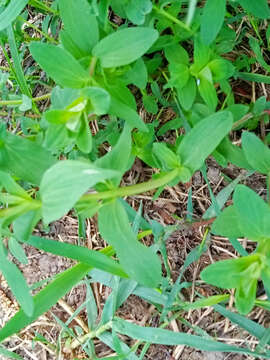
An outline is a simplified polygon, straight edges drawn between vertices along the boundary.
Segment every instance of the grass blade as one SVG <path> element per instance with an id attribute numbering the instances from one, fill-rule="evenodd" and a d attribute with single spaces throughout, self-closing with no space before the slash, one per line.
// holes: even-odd
<path id="1" fill-rule="evenodd" d="M 0 15 L 0 31 L 4 30 L 6 28 L 12 23 L 21 12 L 27 4 L 28 2 L 28 0 L 11 0 L 9 4 L 5 9 Z"/>
<path id="2" fill-rule="evenodd" d="M 123 277 L 127 277 L 126 273 L 122 270 L 121 266 L 107 256 L 97 251 L 91 250 L 83 247 L 51 240 L 44 238 L 32 236 L 27 243 L 37 248 L 50 253 L 57 255 L 63 256 L 80 262 L 88 265 L 94 268 L 97 268 L 115 275 Z"/>

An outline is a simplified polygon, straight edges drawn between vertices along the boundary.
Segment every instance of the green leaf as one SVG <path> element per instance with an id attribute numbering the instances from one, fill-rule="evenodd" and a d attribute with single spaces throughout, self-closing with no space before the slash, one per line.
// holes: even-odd
<path id="1" fill-rule="evenodd" d="M 8 133 L 7 136 L 0 138 L 0 163 L 1 169 L 9 172 L 24 180 L 35 184 L 39 184 L 44 172 L 55 163 L 54 157 L 44 148 L 30 140 Z"/>
<path id="2" fill-rule="evenodd" d="M 114 115 L 128 122 L 132 127 L 132 128 L 136 128 L 142 131 L 147 132 L 148 132 L 148 130 L 142 119 L 137 113 L 137 112 L 130 107 L 125 104 L 117 99 L 116 97 L 111 97 L 111 103 L 109 111 L 109 114 Z"/>
<path id="3" fill-rule="evenodd" d="M 74 206 L 76 202 L 86 191 L 97 183 L 109 178 L 114 177 L 118 173 L 112 170 L 108 170 L 100 169 L 88 162 L 68 160 L 60 161 L 45 172 L 41 182 L 40 189 L 42 204 L 42 213 L 45 223 L 49 223 L 59 218 L 69 211 Z"/>
<path id="4" fill-rule="evenodd" d="M 268 5 L 267 0 L 255 0 L 257 1 L 251 0 L 238 0 L 239 4 L 248 12 L 249 12 L 255 16 L 256 17 L 260 18 L 265 19 L 269 18 L 270 14 L 270 11 Z"/>
<path id="5" fill-rule="evenodd" d="M 241 348 L 212 340 L 210 340 L 204 337 L 189 334 L 180 332 L 174 332 L 169 330 L 151 327 L 145 327 L 136 325 L 128 321 L 119 318 L 113 319 L 113 329 L 121 334 L 126 335 L 130 337 L 135 339 L 139 339 L 146 342 L 157 344 L 172 345 L 172 346 L 179 345 L 184 345 L 192 347 L 198 349 L 207 351 L 233 352 L 238 353 L 249 354 L 255 356 L 255 353 L 246 348 Z M 268 357 L 263 355 L 261 356 L 266 358 Z M 256 354 L 260 357 L 260 354 Z"/>
<path id="6" fill-rule="evenodd" d="M 242 147 L 246 158 L 248 162 L 252 167 L 252 168 L 261 173 L 266 174 L 266 175 L 270 173 L 270 150 L 255 134 L 247 132 L 243 132 L 242 137 Z"/>
<path id="7" fill-rule="evenodd" d="M 10 319 L 0 331 L 0 342 L 1 342 L 10 336 L 17 333 L 22 329 L 28 325 L 32 323 L 40 316 L 50 309 L 62 297 L 86 275 L 92 268 L 88 265 L 82 264 L 78 264 L 72 268 L 65 271 L 56 277 L 56 279 L 54 280 L 36 295 L 34 297 L 34 311 L 32 315 L 28 316 L 21 310 L 16 313 L 13 318 Z"/>
<path id="8" fill-rule="evenodd" d="M 130 160 L 132 143 L 131 136 L 131 127 L 127 124 L 125 124 L 124 128 L 120 137 L 117 143 L 113 149 L 105 155 L 97 160 L 95 163 L 96 166 L 102 168 L 116 170 L 120 174 L 111 180 L 115 186 L 118 186 L 121 180 L 122 176 L 128 169 Z"/>
<path id="9" fill-rule="evenodd" d="M 178 98 L 180 103 L 183 107 L 186 110 L 190 110 L 194 102 L 196 96 L 197 90 L 196 82 L 194 78 L 193 77 L 189 77 L 189 79 L 187 83 L 184 87 L 180 88 L 176 87 Z"/>
<path id="10" fill-rule="evenodd" d="M 245 179 L 250 175 L 248 174 L 244 175 L 240 175 L 235 179 L 232 181 L 219 192 L 216 197 L 216 202 L 218 206 L 218 207 L 220 211 L 222 209 L 232 193 L 239 182 Z M 209 219 L 218 215 L 218 214 L 215 208 L 215 204 L 213 202 L 211 205 L 206 211 L 203 215 L 203 219 Z"/>
<path id="11" fill-rule="evenodd" d="M 148 77 L 147 68 L 142 58 L 139 58 L 128 72 L 126 72 L 122 78 L 127 85 L 129 84 L 133 84 L 136 86 L 141 89 L 145 89 L 148 81 Z"/>
<path id="12" fill-rule="evenodd" d="M 192 303 L 185 302 L 183 305 L 184 310 L 189 311 L 189 310 L 200 309 L 204 307 L 207 307 L 215 305 L 218 303 L 229 299 L 229 295 L 214 295 L 216 296 L 211 296 L 208 298 L 204 298 L 196 301 Z"/>
<path id="13" fill-rule="evenodd" d="M 87 0 L 72 0 L 67 3 L 66 0 L 59 0 L 60 15 L 64 23 L 64 27 L 67 32 L 76 46 L 81 50 L 82 56 L 87 56 L 91 54 L 91 50 L 97 43 L 99 39 L 99 33 L 98 24 L 95 16 L 91 14 L 91 8 Z"/>
<path id="14" fill-rule="evenodd" d="M 26 282 L 22 274 L 15 264 L 14 264 L 7 259 L 4 251 L 4 247 L 1 242 L 0 249 L 0 269 L 8 284 L 12 292 L 21 306 L 23 310 L 27 316 L 32 316 L 34 309 L 34 303 L 28 287 Z"/>
<path id="15" fill-rule="evenodd" d="M 92 144 L 93 140 L 92 139 L 92 135 L 88 122 L 87 117 L 82 116 L 80 129 L 77 135 L 76 140 L 78 147 L 82 152 L 87 154 L 91 152 L 92 148 Z"/>
<path id="16" fill-rule="evenodd" d="M 93 107 L 93 112 L 97 115 L 104 115 L 108 113 L 110 106 L 111 99 L 110 95 L 105 89 L 96 87 L 89 87 L 82 90 L 82 95 L 89 99 L 91 101 L 92 109 Z"/>
<path id="17" fill-rule="evenodd" d="M 236 75 L 237 78 L 242 79 L 247 81 L 251 81 L 261 83 L 270 84 L 270 76 L 254 73 L 241 72 L 237 72 Z"/>
<path id="18" fill-rule="evenodd" d="M 237 211 L 239 224 L 243 234 L 251 240 L 258 241 L 264 240 L 270 238 L 270 208 L 268 204 L 258 195 L 254 191 L 243 185 L 238 185 L 235 190 L 233 198 L 234 206 Z"/>
<path id="19" fill-rule="evenodd" d="M 161 143 L 154 143 L 153 146 L 153 153 L 160 163 L 163 170 L 165 171 L 172 170 L 176 168 L 180 167 L 180 157 L 175 154 L 165 143 L 159 142 Z"/>
<path id="20" fill-rule="evenodd" d="M 158 36 L 158 32 L 154 29 L 143 27 L 133 27 L 131 28 L 121 29 L 112 34 L 111 34 L 104 38 L 94 47 L 93 51 L 93 55 L 100 59 L 102 67 L 106 68 L 115 67 L 119 66 L 126 65 L 136 60 L 142 56 L 153 44 L 157 40 Z"/>
<path id="21" fill-rule="evenodd" d="M 105 205 L 99 210 L 98 217 L 99 230 L 103 238 L 114 247 L 120 262 L 127 274 L 134 280 L 148 287 L 155 287 L 161 282 L 161 264 L 157 255 L 149 248 L 141 244 L 138 240 L 129 223 L 128 217 L 121 203 L 117 199 Z"/>
<path id="22" fill-rule="evenodd" d="M 15 219 L 13 223 L 13 229 L 14 235 L 17 240 L 21 242 L 23 242 L 27 241 L 32 232 L 34 228 L 41 218 L 41 213 L 40 209 L 36 210 L 29 211 Z"/>
<path id="23" fill-rule="evenodd" d="M 211 71 L 213 78 L 214 81 L 217 82 L 227 79 L 232 76 L 233 76 L 235 70 L 234 67 L 231 62 L 224 59 L 218 59 L 220 58 L 212 60 L 209 64 L 208 62 L 208 66 Z"/>
<path id="24" fill-rule="evenodd" d="M 22 247 L 17 241 L 14 237 L 11 237 L 8 242 L 8 246 L 9 250 L 14 257 L 21 263 L 24 264 L 28 264 L 28 260 Z"/>
<path id="25" fill-rule="evenodd" d="M 125 9 L 127 16 L 131 22 L 137 25 L 141 25 L 144 23 L 146 15 L 151 12 L 152 8 L 152 2 L 149 0 L 130 0 L 125 8 Z"/>
<path id="26" fill-rule="evenodd" d="M 77 88 L 81 88 L 86 85 L 90 78 L 87 72 L 73 56 L 64 49 L 54 45 L 50 44 L 41 43 L 35 42 L 30 43 L 30 51 L 33 57 L 37 62 L 56 83 L 63 87 Z"/>
<path id="27" fill-rule="evenodd" d="M 23 360 L 23 358 L 19 355 L 4 348 L 5 347 L 0 346 L 0 354 L 4 356 L 5 359 L 10 359 Z"/>
<path id="28" fill-rule="evenodd" d="M 249 170 L 252 169 L 246 158 L 242 149 L 235 145 L 234 146 L 227 135 L 222 142 L 220 144 L 217 149 L 218 152 L 226 158 L 226 160 L 239 167 L 244 168 Z"/>
<path id="29" fill-rule="evenodd" d="M 8 5 L 0 15 L 0 31 L 1 31 L 8 27 L 16 18 L 21 12 L 27 4 L 28 2 L 28 0 L 11 0 Z"/>
<path id="30" fill-rule="evenodd" d="M 32 102 L 31 98 L 26 95 L 23 94 L 22 97 L 22 103 L 19 107 L 19 110 L 23 112 L 30 110 L 32 107 Z"/>
<path id="31" fill-rule="evenodd" d="M 244 237 L 244 235 L 243 231 L 240 227 L 238 217 L 238 213 L 235 208 L 235 206 L 229 206 L 220 214 L 214 222 L 211 228 L 211 232 L 215 234 L 224 236 L 230 238 L 235 238 Z"/>
<path id="32" fill-rule="evenodd" d="M 226 111 L 222 111 L 209 116 L 201 121 L 185 136 L 180 145 L 177 151 L 180 155 L 182 163 L 182 165 L 187 167 L 193 172 L 197 170 L 202 166 L 204 161 L 215 149 L 222 139 L 230 130 L 232 126 L 233 119 L 231 113 Z M 208 135 L 211 134 L 211 137 Z"/>
<path id="33" fill-rule="evenodd" d="M 259 255 L 255 254 L 239 258 L 219 261 L 206 267 L 200 274 L 201 279 L 206 282 L 210 284 L 221 288 L 226 289 L 236 288 L 240 286 L 243 277 L 247 277 L 247 274 L 244 272 L 249 270 L 248 268 L 254 264 L 259 260 Z"/>
<path id="34" fill-rule="evenodd" d="M 41 250 L 57 255 L 66 257 L 80 262 L 88 265 L 95 268 L 105 271 L 114 275 L 123 277 L 127 277 L 126 273 L 123 270 L 120 265 L 116 263 L 116 262 L 100 252 L 88 249 L 84 247 L 78 246 L 72 244 L 51 240 L 41 237 L 31 236 L 27 243 L 32 246 Z"/>
<path id="35" fill-rule="evenodd" d="M 157 114 L 158 110 L 158 106 L 156 100 L 156 99 L 153 95 L 143 94 L 143 104 L 145 108 L 146 111 L 152 114 Z"/>
<path id="36" fill-rule="evenodd" d="M 73 40 L 71 35 L 64 29 L 62 29 L 59 34 L 60 41 L 66 51 L 67 50 L 75 59 L 79 59 L 84 57 L 84 55 L 82 51 L 77 45 Z"/>
<path id="37" fill-rule="evenodd" d="M 245 315 L 249 313 L 252 309 L 254 305 L 256 297 L 257 285 L 257 279 L 243 279 L 241 285 L 237 289 L 235 295 L 235 304 L 237 308 L 240 313 Z"/>
<path id="38" fill-rule="evenodd" d="M 221 28 L 223 24 L 225 15 L 226 7 L 226 0 L 207 0 L 207 1 L 203 9 L 203 12 L 201 20 L 201 27 L 200 31 L 202 40 L 207 45 L 214 41 Z"/>
<path id="39" fill-rule="evenodd" d="M 215 111 L 218 101 L 216 90 L 213 84 L 212 74 L 210 68 L 207 66 L 200 72 L 198 80 L 198 89 L 201 96 L 205 102 L 208 107 L 213 111 Z"/>
<path id="40" fill-rule="evenodd" d="M 183 119 L 181 118 L 175 118 L 173 119 L 168 121 L 163 125 L 160 128 L 157 133 L 158 136 L 162 136 L 163 135 L 168 131 L 172 130 L 176 130 L 183 126 Z"/>

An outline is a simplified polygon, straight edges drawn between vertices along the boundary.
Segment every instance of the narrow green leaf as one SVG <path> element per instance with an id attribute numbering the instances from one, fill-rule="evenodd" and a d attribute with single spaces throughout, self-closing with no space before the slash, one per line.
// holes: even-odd
<path id="1" fill-rule="evenodd" d="M 241 72 L 237 72 L 236 75 L 237 78 L 245 80 L 250 81 L 261 83 L 270 84 L 270 76 L 254 73 Z"/>
<path id="2" fill-rule="evenodd" d="M 50 44 L 41 43 L 35 42 L 30 43 L 30 51 L 33 57 L 37 62 L 56 83 L 63 87 L 77 88 L 81 88 L 86 85 L 90 78 L 87 72 L 73 56 L 64 49 L 54 45 Z"/>
<path id="3" fill-rule="evenodd" d="M 238 221 L 243 234 L 251 240 L 258 241 L 268 239 L 270 238 L 270 208 L 268 204 L 258 195 L 254 191 L 243 185 L 238 185 L 235 190 L 233 198 L 234 202 L 234 206 L 237 211 L 238 217 Z"/>
<path id="4" fill-rule="evenodd" d="M 0 346 L 0 354 L 4 356 L 5 359 L 10 359 L 23 360 L 23 358 L 19 355 L 4 348 L 5 347 Z"/>
<path id="5" fill-rule="evenodd" d="M 242 133 L 242 145 L 245 156 L 248 162 L 252 167 L 253 169 L 266 175 L 270 173 L 270 150 L 255 134 L 247 132 Z"/>
<path id="6" fill-rule="evenodd" d="M 68 6 L 66 0 L 59 0 L 60 15 L 64 23 L 65 30 L 69 35 L 76 46 L 81 50 L 82 56 L 86 56 L 90 55 L 93 47 L 98 42 L 99 38 L 99 33 L 98 24 L 95 16 L 92 15 L 90 6 L 87 0 L 72 0 L 68 2 Z"/>
<path id="7" fill-rule="evenodd" d="M 204 298 L 196 301 L 192 303 L 184 303 L 183 306 L 184 310 L 189 311 L 189 310 L 200 309 L 204 307 L 207 307 L 215 305 L 218 303 L 229 299 L 230 296 L 228 295 L 214 295 L 216 296 L 211 296 L 208 298 Z"/>
<path id="8" fill-rule="evenodd" d="M 100 169 L 89 162 L 66 160 L 64 161 L 60 161 L 45 172 L 41 182 L 40 189 L 42 204 L 42 210 L 43 218 L 46 223 L 56 220 L 65 214 L 74 206 L 76 202 L 86 191 L 97 183 L 118 175 L 117 171 Z"/>
<path id="9" fill-rule="evenodd" d="M 228 310 L 224 307 L 220 305 L 214 305 L 214 309 L 222 315 L 230 320 L 232 323 L 236 324 L 246 331 L 250 334 L 260 339 L 262 338 L 264 334 L 266 329 L 261 325 L 256 322 L 251 320 L 245 316 L 240 315 L 234 312 L 232 312 Z"/>
<path id="10" fill-rule="evenodd" d="M 92 270 L 91 266 L 84 264 L 79 264 L 55 276 L 57 277 L 36 295 L 34 297 L 34 311 L 33 315 L 29 317 L 21 310 L 16 313 L 5 325 L 0 331 L 0 342 L 12 335 L 19 332 L 23 328 L 32 323 L 40 316 L 49 310 L 52 306 L 56 304 L 58 300 L 71 290 L 82 278 Z M 109 247 L 99 251 L 108 256 L 113 255 L 114 251 Z"/>
<path id="11" fill-rule="evenodd" d="M 173 346 L 178 345 L 186 345 L 198 349 L 205 351 L 214 351 L 231 352 L 247 354 L 254 356 L 261 356 L 267 358 L 268 355 L 261 355 L 251 351 L 245 348 L 241 348 L 212 340 L 207 339 L 204 337 L 183 333 L 175 332 L 168 330 L 157 328 L 149 327 L 145 327 L 139 326 L 127 321 L 123 320 L 117 317 L 113 322 L 113 327 L 115 331 L 128 336 L 135 339 L 139 339 L 146 342 L 158 344 L 171 345 Z"/>
<path id="12" fill-rule="evenodd" d="M 122 270 L 121 266 L 107 256 L 97 251 L 91 250 L 83 247 L 70 244 L 47 239 L 42 237 L 31 236 L 27 243 L 41 250 L 57 255 L 66 257 L 75 260 L 93 267 L 121 277 L 127 277 L 126 273 Z"/>
<path id="13" fill-rule="evenodd" d="M 137 239 L 129 224 L 128 217 L 121 203 L 117 199 L 105 205 L 99 210 L 98 217 L 99 230 L 104 239 L 115 248 L 119 260 L 124 269 L 131 278 L 144 285 L 150 287 L 156 287 L 161 280 L 161 264 L 157 255 L 150 249 L 140 243 Z"/>
<path id="14" fill-rule="evenodd" d="M 256 17 L 260 18 L 265 19 L 269 18 L 270 14 L 270 10 L 269 9 L 267 0 L 255 0 L 257 1 L 251 0 L 238 0 L 238 1 L 242 7 Z"/>
<path id="15" fill-rule="evenodd" d="M 10 50 L 12 56 L 15 75 L 18 83 L 20 87 L 21 92 L 28 97 L 31 98 L 31 93 L 28 87 L 24 74 L 21 63 L 21 59 L 20 59 L 16 43 L 14 32 L 12 25 L 11 25 L 7 28 L 7 32 Z M 30 101 L 30 109 L 32 106 L 31 99 L 29 99 Z"/>
<path id="16" fill-rule="evenodd" d="M 248 176 L 239 175 L 236 179 L 231 182 L 218 193 L 216 197 L 216 201 L 219 209 L 220 211 L 222 209 L 237 185 L 237 184 Z M 209 219 L 218 215 L 215 208 L 214 204 L 211 204 L 211 205 L 206 211 L 203 215 L 203 219 Z"/>
<path id="17" fill-rule="evenodd" d="M 207 0 L 207 1 L 203 9 L 203 12 L 201 20 L 201 37 L 205 44 L 209 44 L 214 41 L 221 28 L 224 21 L 225 14 L 226 8 L 226 0 Z M 212 15 L 215 14 L 215 16 Z"/>
<path id="18" fill-rule="evenodd" d="M 181 159 L 183 165 L 187 167 L 193 172 L 197 170 L 202 166 L 205 159 L 212 153 L 223 138 L 230 130 L 232 126 L 233 121 L 231 113 L 226 111 L 221 111 L 206 118 L 199 122 L 184 138 L 180 144 L 178 151 L 180 155 Z M 211 137 L 208 135 L 211 134 Z"/>
<path id="19" fill-rule="evenodd" d="M 22 274 L 15 264 L 14 264 L 7 259 L 4 251 L 4 247 L 1 243 L 0 250 L 0 269 L 8 284 L 12 292 L 21 306 L 26 316 L 32 316 L 34 309 L 34 303 L 28 287 L 26 282 Z"/>
<path id="20" fill-rule="evenodd" d="M 7 27 L 12 23 L 21 12 L 27 4 L 28 2 L 28 0 L 11 0 L 8 5 L 5 9 L 0 15 L 0 31 L 4 30 Z"/>
<path id="21" fill-rule="evenodd" d="M 17 241 L 14 237 L 11 237 L 8 242 L 8 246 L 9 250 L 14 257 L 20 262 L 23 264 L 27 264 L 28 262 L 28 260 L 22 247 Z"/>
<path id="22" fill-rule="evenodd" d="M 143 27 L 133 27 L 131 28 L 121 29 L 112 34 L 111 34 L 104 38 L 94 47 L 93 51 L 93 55 L 100 59 L 102 67 L 106 68 L 115 67 L 119 66 L 126 65 L 136 60 L 142 56 L 153 44 L 157 40 L 158 36 L 158 32 L 154 29 Z"/>
<path id="23" fill-rule="evenodd" d="M 15 334 L 28 325 L 34 322 L 36 319 L 47 311 L 62 297 L 86 275 L 92 268 L 88 265 L 82 264 L 78 264 L 72 268 L 67 270 L 59 275 L 48 285 L 35 296 L 34 297 L 34 311 L 32 315 L 28 316 L 21 310 L 16 313 L 5 325 L 0 331 L 0 340 L 1 342 L 10 336 Z"/>

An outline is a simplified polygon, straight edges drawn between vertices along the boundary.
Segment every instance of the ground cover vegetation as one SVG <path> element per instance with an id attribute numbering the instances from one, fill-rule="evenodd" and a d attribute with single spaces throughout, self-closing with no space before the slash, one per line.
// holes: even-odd
<path id="1" fill-rule="evenodd" d="M 1 0 L 0 39 L 3 65 L 0 69 L 1 112 L 0 135 L 0 234 L 0 270 L 20 307 L 19 311 L 0 329 L 0 353 L 8 358 L 21 359 L 20 355 L 4 346 L 7 339 L 38 319 L 77 284 L 83 280 L 87 287 L 87 299 L 82 308 L 87 312 L 89 333 L 79 327 L 75 331 L 62 324 L 68 339 L 65 346 L 72 351 L 80 346 L 87 358 L 96 359 L 94 339 L 98 338 L 116 353 L 111 359 L 144 359 L 151 344 L 186 345 L 201 350 L 235 353 L 258 358 L 269 358 L 270 331 L 247 316 L 255 306 L 270 310 L 270 176 L 270 154 L 267 130 L 270 105 L 267 98 L 270 31 L 267 21 L 270 16 L 267 0 L 174 0 L 60 0 L 50 1 L 28 0 Z M 142 207 L 133 209 L 127 200 L 132 196 L 149 192 L 155 201 L 164 189 L 182 183 L 191 185 L 193 175 L 200 170 L 208 186 L 211 204 L 199 220 L 193 216 L 192 187 L 188 192 L 187 211 L 185 219 L 175 216 L 176 224 L 165 226 L 144 216 Z M 189 327 L 184 315 L 190 311 L 213 305 L 216 311 L 258 339 L 256 348 L 230 345 L 219 341 L 198 327 L 192 328 L 193 335 L 169 330 L 171 321 L 182 321 Z M 183 280 L 183 273 L 208 250 L 213 234 L 228 238 L 238 257 L 215 262 L 201 271 L 199 280 L 216 287 L 216 295 L 204 297 L 198 292 L 194 302 L 184 301 L 180 291 L 197 285 Z M 74 260 L 77 264 L 46 282 L 34 295 L 20 269 L 20 264 L 27 264 L 25 245 Z M 76 245 L 50 239 L 33 232 L 39 225 L 44 231 L 69 212 L 78 219 L 80 239 L 86 239 L 85 220 L 91 218 L 97 219 L 99 233 L 108 246 L 98 251 L 88 248 L 83 241 Z M 166 241 L 171 233 L 183 226 L 192 226 L 195 222 L 201 224 L 203 231 L 202 243 L 189 253 L 176 281 L 172 281 L 166 250 Z M 135 294 L 154 306 L 159 318 L 157 326 L 141 326 L 118 316 L 117 311 L 131 294 Z M 242 171 L 242 175 L 234 179 L 227 178 L 228 184 L 216 196 L 207 180 L 207 160 L 210 156 L 224 170 L 231 164 Z M 152 172 L 147 181 L 123 185 L 123 179 L 138 160 Z M 100 283 L 112 288 L 99 318 L 91 287 L 92 283 Z M 244 183 L 245 179 L 255 173 L 262 174 L 268 194 L 264 198 Z M 168 121 L 162 122 L 162 112 L 170 107 L 175 115 Z M 255 90 L 260 83 L 265 91 L 263 97 L 254 90 L 252 98 L 244 88 Z M 249 252 L 239 239 L 247 239 L 255 244 Z M 264 301 L 258 298 L 258 282 L 265 295 Z M 123 335 L 135 340 L 130 347 Z M 232 86 L 237 81 L 243 89 L 237 90 Z M 173 141 L 165 141 L 168 133 L 173 134 Z M 61 341 L 54 354 L 61 355 Z M 146 237 L 152 240 L 151 246 L 143 241 Z M 235 311 L 226 309 L 228 302 L 234 307 Z M 146 117 L 140 116 L 143 107 Z M 247 52 L 241 50 L 245 45 Z"/>

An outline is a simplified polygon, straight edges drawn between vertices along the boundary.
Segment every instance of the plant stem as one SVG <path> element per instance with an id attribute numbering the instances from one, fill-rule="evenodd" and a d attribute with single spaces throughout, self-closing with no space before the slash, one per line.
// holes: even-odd
<path id="1" fill-rule="evenodd" d="M 177 168 L 167 173 L 161 177 L 157 179 L 152 180 L 134 185 L 119 188 L 112 190 L 96 193 L 83 195 L 78 203 L 82 203 L 94 201 L 98 200 L 102 200 L 111 198 L 128 196 L 135 195 L 141 193 L 158 188 L 165 185 L 174 179 L 179 173 L 179 169 Z"/>
<path id="2" fill-rule="evenodd" d="M 94 75 L 95 68 L 97 61 L 97 57 L 93 56 L 91 60 L 90 66 L 89 73 L 91 77 Z"/>
<path id="3" fill-rule="evenodd" d="M 186 24 L 175 17 L 167 12 L 160 8 L 155 5 L 153 5 L 153 9 L 158 13 L 162 15 L 173 22 L 174 23 L 183 29 L 191 33 L 192 32 L 190 28 Z"/>
<path id="4" fill-rule="evenodd" d="M 70 347 L 71 347 L 72 350 L 76 348 L 80 345 L 84 343 L 86 340 L 95 338 L 96 337 L 97 337 L 106 331 L 112 328 L 112 321 L 109 321 L 109 322 L 103 325 L 96 330 L 82 336 L 72 342 Z"/>
<path id="5" fill-rule="evenodd" d="M 23 100 L 21 99 L 17 99 L 19 100 L 6 100 L 0 101 L 0 106 L 6 106 L 19 105 L 23 103 Z M 51 93 L 49 93 L 32 99 L 33 102 L 37 102 L 45 100 L 51 97 Z"/>

